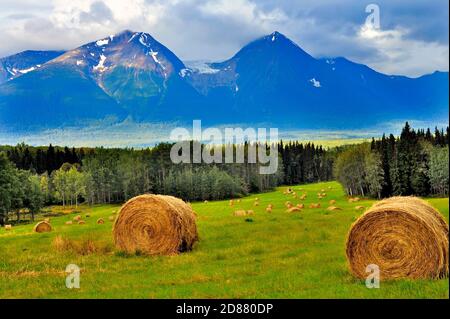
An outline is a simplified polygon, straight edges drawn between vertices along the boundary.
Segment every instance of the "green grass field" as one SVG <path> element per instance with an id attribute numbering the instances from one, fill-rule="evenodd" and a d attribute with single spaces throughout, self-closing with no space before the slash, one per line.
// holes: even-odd
<path id="1" fill-rule="evenodd" d="M 348 272 L 345 254 L 345 241 L 350 225 L 363 212 L 354 210 L 356 205 L 370 206 L 372 201 L 348 203 L 339 184 L 333 182 L 293 187 L 298 193 L 301 188 L 309 194 L 304 203 L 318 202 L 316 193 L 325 188 L 328 196 L 320 201 L 323 209 L 305 209 L 300 213 L 287 213 L 283 203 L 288 199 L 295 204 L 300 201 L 284 196 L 281 188 L 274 192 L 247 197 L 233 207 L 229 207 L 229 201 L 194 203 L 193 207 L 199 216 L 197 221 L 200 239 L 192 252 L 174 256 L 147 257 L 143 256 L 128 256 L 114 250 L 111 231 L 112 222 L 107 219 L 119 206 L 101 206 L 85 209 L 90 215 L 85 225 L 65 225 L 65 221 L 72 220 L 74 214 L 50 219 L 55 231 L 43 234 L 32 233 L 33 225 L 16 226 L 10 231 L 0 228 L 0 299 L 5 298 L 449 298 L 449 280 L 404 280 L 392 282 L 381 282 L 381 289 L 368 289 L 363 281 L 355 279 Z M 77 264 L 81 269 L 81 289 L 66 289 L 65 284 L 65 269 L 68 264 Z M 53 243 L 57 235 L 79 244 L 80 249 L 57 250 Z M 428 200 L 448 219 L 448 198 Z M 253 209 L 255 213 L 250 222 L 245 217 L 235 217 L 231 214 L 238 209 Z M 328 212 L 326 208 L 330 199 L 335 199 L 342 211 Z M 271 214 L 265 213 L 265 208 L 271 202 L 275 207 Z M 253 207 L 255 196 L 260 198 L 260 207 Z M 101 217 L 107 222 L 102 225 L 96 224 L 96 220 Z"/>

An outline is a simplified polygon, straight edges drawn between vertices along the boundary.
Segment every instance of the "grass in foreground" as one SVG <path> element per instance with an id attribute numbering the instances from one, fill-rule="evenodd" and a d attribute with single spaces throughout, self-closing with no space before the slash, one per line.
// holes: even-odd
<path id="1" fill-rule="evenodd" d="M 229 207 L 229 201 L 194 203 L 193 207 L 199 216 L 197 221 L 200 239 L 192 252 L 174 256 L 159 256 L 155 257 L 129 256 L 116 251 L 113 246 L 111 229 L 113 224 L 107 219 L 119 207 L 107 205 L 93 207 L 82 211 L 89 214 L 86 225 L 65 225 L 75 214 L 52 218 L 53 232 L 44 234 L 32 233 L 33 225 L 16 226 L 11 232 L 0 228 L 0 298 L 449 298 L 449 279 L 433 281 L 429 280 L 381 282 L 381 289 L 367 289 L 364 282 L 353 278 L 348 272 L 345 254 L 345 242 L 347 233 L 352 223 L 363 212 L 354 210 L 357 205 L 369 207 L 373 201 L 366 200 L 356 203 L 348 203 L 341 186 L 336 182 L 293 187 L 300 194 L 300 189 L 307 192 L 306 206 L 317 201 L 316 193 L 325 188 L 328 196 L 320 201 L 323 209 L 305 209 L 300 213 L 285 213 L 284 201 L 289 200 L 295 204 L 299 201 L 282 194 L 283 187 L 274 192 L 247 197 L 233 207 Z M 81 269 L 81 289 L 71 289 L 65 288 L 65 269 L 68 264 L 77 264 Z M 448 199 L 429 199 L 432 205 L 442 212 L 448 223 Z M 252 218 L 231 216 L 237 209 L 253 209 L 256 214 Z M 330 199 L 337 200 L 336 206 L 341 207 L 342 211 L 328 212 L 326 208 Z M 273 214 L 266 214 L 265 207 L 270 203 L 274 204 Z M 96 220 L 101 217 L 105 219 L 105 225 L 97 225 Z M 255 197 L 260 197 L 260 206 L 253 207 Z"/>

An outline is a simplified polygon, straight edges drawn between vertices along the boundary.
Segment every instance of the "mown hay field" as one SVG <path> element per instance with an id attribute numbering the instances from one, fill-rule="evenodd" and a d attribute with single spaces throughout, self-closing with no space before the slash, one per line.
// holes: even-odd
<path id="1" fill-rule="evenodd" d="M 200 240 L 194 247 L 193 251 L 175 256 L 157 256 L 147 257 L 139 254 L 129 255 L 116 251 L 113 245 L 111 216 L 121 207 L 109 205 L 84 208 L 82 215 L 85 224 L 74 223 L 67 225 L 78 213 L 51 218 L 52 233 L 34 233 L 32 224 L 18 226 L 8 231 L 0 228 L 0 298 L 449 298 L 449 279 L 433 280 L 400 280 L 388 282 L 382 281 L 379 289 L 367 289 L 364 280 L 353 278 L 348 269 L 345 251 L 346 236 L 351 225 L 365 210 L 355 210 L 356 206 L 369 207 L 374 201 L 364 200 L 349 203 L 339 183 L 331 182 L 292 187 L 299 197 L 304 191 L 309 194 L 304 201 L 282 193 L 287 187 L 282 187 L 273 192 L 249 196 L 230 205 L 230 200 L 224 201 L 191 204 L 198 215 L 197 223 Z M 65 285 L 66 274 L 65 269 L 68 264 L 77 264 L 81 269 L 80 289 L 67 289 Z M 442 213 L 448 223 L 448 198 L 427 200 Z M 290 201 L 294 206 L 302 202 L 305 207 L 300 211 L 286 212 L 285 201 Z M 233 216 L 236 210 L 253 210 L 254 214 L 250 216 Z M 334 206 L 343 210 L 327 210 L 330 200 L 335 200 Z M 319 200 L 316 195 L 324 190 L 327 195 Z M 321 203 L 321 208 L 308 208 L 313 203 Z M 272 212 L 267 214 L 266 209 L 269 204 L 273 205 Z M 254 206 L 255 198 L 259 198 L 259 206 Z M 105 224 L 96 224 L 101 217 Z"/>

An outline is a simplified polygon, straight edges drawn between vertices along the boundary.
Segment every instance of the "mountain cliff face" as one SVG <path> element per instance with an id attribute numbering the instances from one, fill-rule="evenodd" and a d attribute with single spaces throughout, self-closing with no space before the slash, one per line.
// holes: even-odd
<path id="1" fill-rule="evenodd" d="M 20 59 L 19 55 L 1 60 L 3 73 L 9 72 L 0 86 L 0 125 L 16 130 L 61 127 L 74 124 L 83 126 L 92 121 L 108 118 L 117 121 L 130 117 L 137 121 L 152 122 L 189 122 L 197 118 L 209 124 L 251 123 L 255 124 L 264 122 L 280 127 L 303 128 L 354 129 L 394 120 L 431 120 L 448 118 L 448 73 L 438 72 L 415 79 L 381 74 L 363 65 L 354 63 L 344 58 L 315 59 L 283 35 L 277 32 L 258 39 L 243 48 L 229 60 L 218 63 L 195 63 L 186 65 L 171 51 L 148 34 L 125 31 L 119 34 L 96 41 L 66 52 L 53 52 L 34 54 L 34 59 Z M 11 73 L 12 68 L 28 72 Z"/>

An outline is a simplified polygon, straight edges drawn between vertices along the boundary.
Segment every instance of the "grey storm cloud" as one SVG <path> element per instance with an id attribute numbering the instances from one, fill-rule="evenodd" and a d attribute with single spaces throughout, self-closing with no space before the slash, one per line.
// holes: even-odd
<path id="1" fill-rule="evenodd" d="M 0 43 L 0 57 L 27 49 L 69 49 L 126 29 L 148 32 L 185 60 L 223 60 L 229 58 L 248 42 L 276 30 L 283 33 L 315 57 L 326 57 L 343 56 L 355 61 L 366 64 L 382 72 L 416 76 L 438 70 L 448 71 L 448 0 L 382 0 L 374 1 L 380 8 L 381 31 L 375 35 L 360 33 L 367 17 L 366 6 L 373 1 L 349 0 L 155 0 L 71 0 L 43 0 L 39 2 L 28 0 L 1 0 L 0 5 Z"/>

